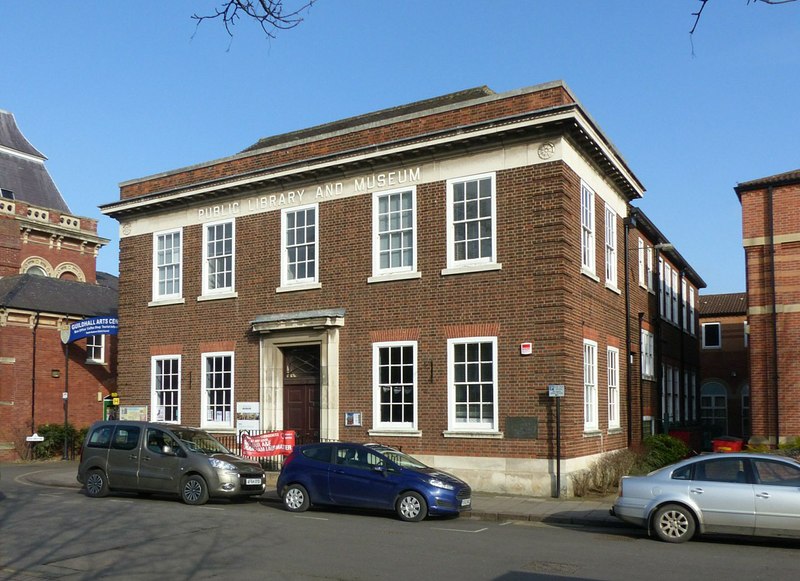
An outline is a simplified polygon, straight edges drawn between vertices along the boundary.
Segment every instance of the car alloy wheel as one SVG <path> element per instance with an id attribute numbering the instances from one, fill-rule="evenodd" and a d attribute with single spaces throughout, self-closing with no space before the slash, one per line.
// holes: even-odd
<path id="1" fill-rule="evenodd" d="M 186 504 L 193 505 L 200 505 L 205 504 L 208 500 L 208 489 L 205 481 L 200 475 L 193 475 L 184 479 L 181 490 L 181 495 L 182 499 Z"/>
<path id="2" fill-rule="evenodd" d="M 687 541 L 693 537 L 695 532 L 695 524 L 693 515 L 689 510 L 682 506 L 675 504 L 669 504 L 663 506 L 656 511 L 654 518 L 654 527 L 656 535 L 659 539 L 667 542 L 678 543 Z"/>
<path id="3" fill-rule="evenodd" d="M 86 487 L 87 495 L 91 497 L 98 498 L 106 496 L 108 493 L 108 485 L 104 473 L 99 470 L 91 470 L 88 474 L 86 480 Z"/>

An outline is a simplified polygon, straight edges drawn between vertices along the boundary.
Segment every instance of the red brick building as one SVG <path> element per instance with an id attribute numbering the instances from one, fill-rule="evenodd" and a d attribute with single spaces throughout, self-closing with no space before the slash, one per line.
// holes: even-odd
<path id="1" fill-rule="evenodd" d="M 149 417 L 198 425 L 221 434 L 254 424 L 260 429 L 295 429 L 301 441 L 325 439 L 386 442 L 467 478 L 476 489 L 548 495 L 555 491 L 556 407 L 548 386 L 564 386 L 561 416 L 563 487 L 569 476 L 609 451 L 625 447 L 646 430 L 664 429 L 662 410 L 673 421 L 691 421 L 688 374 L 696 368 L 696 354 L 688 364 L 692 342 L 684 342 L 685 368 L 673 340 L 689 330 L 688 301 L 702 282 L 646 218 L 630 221 L 631 205 L 644 189 L 620 155 L 564 84 L 557 82 L 500 94 L 482 87 L 265 139 L 230 157 L 122 183 L 119 200 L 101 209 L 121 223 L 119 390 L 123 406 L 147 406 Z M 662 286 L 638 286 L 639 249 L 647 275 Z M 652 328 L 647 354 L 640 355 L 640 329 Z M 640 358 L 647 364 L 647 380 L 641 381 Z M 657 370 L 669 365 L 669 383 Z"/>
<path id="2" fill-rule="evenodd" d="M 97 220 L 73 215 L 45 168 L 45 157 L 28 142 L 19 130 L 12 114 L 0 110 L 0 460 L 15 459 L 28 451 L 26 438 L 34 433 L 39 425 L 65 422 L 65 399 L 62 395 L 67 392 L 66 418 L 74 427 L 82 427 L 103 416 L 104 401 L 115 388 L 115 339 L 102 335 L 82 340 L 70 346 L 66 354 L 60 333 L 73 322 L 96 315 L 115 315 L 117 299 L 116 278 L 96 272 L 96 253 L 109 241 L 97 236 Z"/>
<path id="3" fill-rule="evenodd" d="M 701 377 L 700 388 L 701 410 L 701 420 L 707 431 L 707 440 L 723 436 L 733 436 L 747 440 L 750 435 L 750 381 L 748 343 L 747 293 L 726 294 L 704 295 L 700 296 Z"/>
<path id="4" fill-rule="evenodd" d="M 788 441 L 800 436 L 800 366 L 797 361 L 800 356 L 800 169 L 789 172 L 741 183 L 735 189 L 742 206 L 743 242 L 745 248 L 750 348 L 752 431 L 751 442 L 773 444 Z"/>

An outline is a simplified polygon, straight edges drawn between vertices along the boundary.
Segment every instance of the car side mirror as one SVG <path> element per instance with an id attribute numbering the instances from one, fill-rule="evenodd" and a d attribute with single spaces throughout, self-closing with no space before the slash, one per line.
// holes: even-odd
<path id="1" fill-rule="evenodd" d="M 373 467 L 373 471 L 381 473 L 385 475 L 387 471 L 387 468 L 385 464 L 381 463 L 382 464 L 378 464 Z"/>

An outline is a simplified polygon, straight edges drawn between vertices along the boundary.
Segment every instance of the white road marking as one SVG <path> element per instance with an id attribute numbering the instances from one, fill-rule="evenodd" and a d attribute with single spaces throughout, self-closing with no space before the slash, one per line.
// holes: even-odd
<path id="1" fill-rule="evenodd" d="M 434 530 L 440 530 L 449 532 L 472 533 L 479 533 L 484 532 L 488 530 L 488 528 L 483 528 L 476 530 L 456 529 L 446 528 L 442 528 L 434 527 Z"/>

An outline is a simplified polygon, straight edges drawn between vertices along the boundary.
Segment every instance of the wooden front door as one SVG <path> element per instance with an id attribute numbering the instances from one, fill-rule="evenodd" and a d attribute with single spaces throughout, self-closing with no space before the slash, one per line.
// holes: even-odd
<path id="1" fill-rule="evenodd" d="M 284 429 L 296 431 L 296 444 L 302 444 L 319 442 L 320 438 L 320 350 L 319 346 L 302 346 L 282 349 L 284 361 Z"/>

